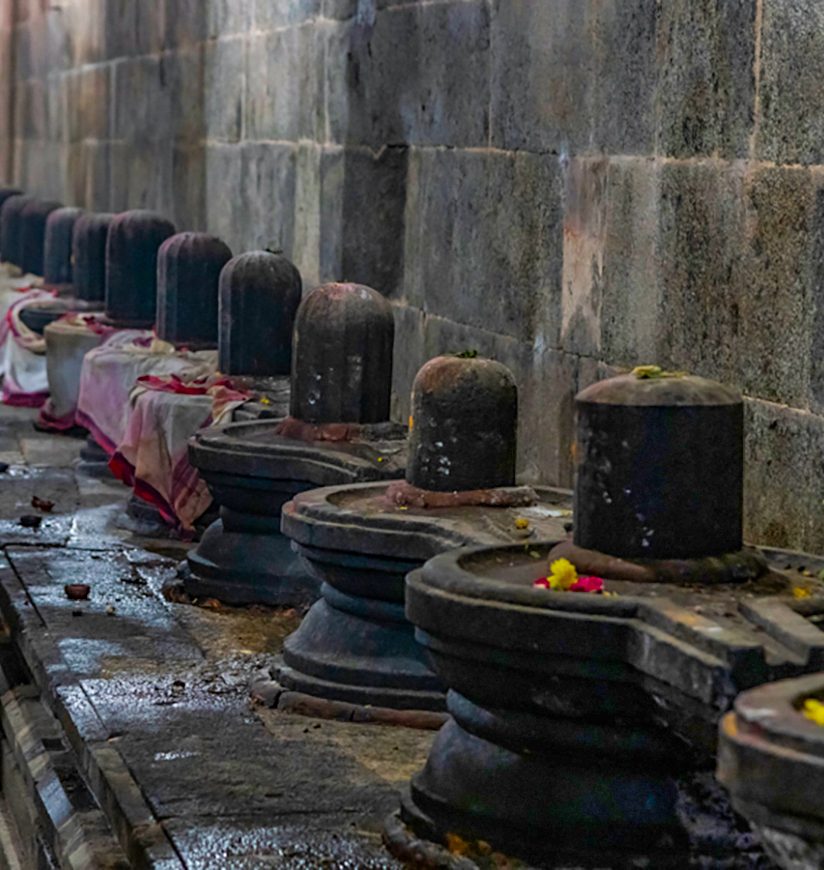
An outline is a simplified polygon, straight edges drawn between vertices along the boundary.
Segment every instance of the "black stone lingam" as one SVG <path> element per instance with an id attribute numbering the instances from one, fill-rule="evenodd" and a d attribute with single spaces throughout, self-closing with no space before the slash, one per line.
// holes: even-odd
<path id="1" fill-rule="evenodd" d="M 175 227 L 170 221 L 153 212 L 141 210 L 133 210 L 117 215 L 111 220 L 107 237 L 106 258 L 106 323 L 119 328 L 150 328 L 156 321 L 157 259 L 159 248 L 168 237 L 175 235 Z"/>
<path id="2" fill-rule="evenodd" d="M 218 237 L 204 233 L 185 232 L 172 236 L 163 243 L 158 252 L 158 268 L 157 331 L 159 338 L 179 346 L 184 345 L 194 350 L 218 347 L 218 294 L 221 271 L 233 256 L 229 247 Z"/>
<path id="3" fill-rule="evenodd" d="M 0 187 L 0 210 L 1 210 L 6 201 L 13 196 L 18 196 L 23 194 L 22 190 L 12 187 Z M 2 259 L 2 249 L 0 249 L 0 259 Z"/>
<path id="4" fill-rule="evenodd" d="M 388 422 L 394 324 L 391 305 L 373 289 L 353 284 L 328 284 L 313 291 L 301 303 L 295 320 L 290 415 L 288 419 L 238 423 L 200 433 L 190 443 L 190 458 L 206 481 L 220 507 L 220 519 L 206 530 L 198 547 L 189 553 L 185 588 L 193 596 L 212 596 L 233 604 L 259 603 L 296 606 L 308 603 L 318 596 L 318 581 L 309 575 L 280 532 L 280 508 L 297 492 L 331 483 L 394 478 L 402 475 L 405 459 L 405 429 Z M 221 290 L 221 323 L 226 326 L 228 313 L 235 314 L 227 330 L 230 346 L 221 348 L 222 365 L 235 372 L 261 373 L 264 345 L 237 343 L 237 337 L 249 335 L 253 318 L 269 326 L 271 365 L 282 367 L 285 361 L 284 341 L 297 298 L 299 275 L 284 263 L 260 254 L 225 269 Z M 245 280 L 246 270 L 265 266 L 254 282 Z M 240 316 L 247 324 L 237 329 Z"/>
<path id="5" fill-rule="evenodd" d="M 432 670 L 404 615 L 404 576 L 436 553 L 470 544 L 523 541 L 528 550 L 532 539 L 563 534 L 563 518 L 571 515 L 568 492 L 516 486 L 517 387 L 508 368 L 492 360 L 439 357 L 426 364 L 417 375 L 412 394 L 412 420 L 405 482 L 335 486 L 298 494 L 283 510 L 282 529 L 323 582 L 321 600 L 314 604 L 298 630 L 284 643 L 283 664 L 275 669 L 278 683 L 289 691 L 280 704 L 288 708 L 297 692 L 301 708 L 320 713 L 325 707 L 310 698 L 369 708 L 369 717 L 427 726 L 443 718 L 421 717 L 420 711 L 442 711 L 445 705 L 444 686 Z M 387 711 L 408 711 L 405 719 Z"/>
<path id="6" fill-rule="evenodd" d="M 713 776 L 718 720 L 740 691 L 789 674 L 819 671 L 824 665 L 824 636 L 813 620 L 824 611 L 824 583 L 809 575 L 820 565 L 787 561 L 786 555 L 741 549 L 740 481 L 742 476 L 740 396 L 713 382 L 687 377 L 640 379 L 634 374 L 600 384 L 579 395 L 575 528 L 582 545 L 560 549 L 550 541 L 526 547 L 515 545 L 440 554 L 407 578 L 406 612 L 448 692 L 449 721 L 437 735 L 424 770 L 414 777 L 400 816 L 389 823 L 385 836 L 393 852 L 411 859 L 458 835 L 471 853 L 479 841 L 541 867 L 769 867 L 747 825 L 734 814 Z M 602 570 L 603 592 L 565 591 L 572 570 L 586 575 L 594 564 Z M 699 491 L 679 494 L 692 511 L 682 512 L 666 477 L 669 472 L 684 485 L 695 482 Z M 625 539 L 592 526 L 591 516 L 599 514 L 624 528 Z M 606 543 L 617 555 L 592 557 L 589 545 Z M 549 588 L 533 585 L 551 562 Z M 692 534 L 695 523 L 705 529 L 704 551 Z M 738 490 L 733 498 L 716 492 L 718 485 Z M 598 580 L 589 578 L 583 588 L 598 589 Z M 683 538 L 670 525 L 683 524 Z M 705 425 L 713 438 L 698 436 Z"/>
<path id="7" fill-rule="evenodd" d="M 288 375 L 291 369 L 292 349 L 292 332 L 296 313 L 302 297 L 302 281 L 299 271 L 286 257 L 265 251 L 255 251 L 236 256 L 225 267 L 220 275 L 219 315 L 220 323 L 219 370 L 227 375 L 252 378 Z"/>
<path id="8" fill-rule="evenodd" d="M 83 209 L 66 207 L 56 209 L 49 214 L 46 222 L 44 256 L 44 284 L 46 288 L 57 292 L 59 298 L 35 302 L 21 309 L 20 315 L 23 322 L 36 333 L 42 334 L 46 325 L 68 310 L 72 298 L 73 288 L 73 239 L 76 223 L 83 213 Z"/>
<path id="9" fill-rule="evenodd" d="M 0 209 L 0 256 L 2 260 L 22 269 L 23 263 L 22 234 L 22 211 L 30 203 L 34 201 L 34 197 L 29 195 L 21 194 L 11 196 L 7 198 Z"/>
<path id="10" fill-rule="evenodd" d="M 72 207 L 62 207 L 51 212 L 46 220 L 44 250 L 44 280 L 47 286 L 59 289 L 67 285 L 73 285 L 73 237 L 77 221 L 84 213 L 84 209 Z"/>
<path id="11" fill-rule="evenodd" d="M 21 235 L 22 268 L 24 272 L 43 277 L 45 270 L 45 242 L 47 221 L 50 214 L 63 207 L 59 202 L 34 199 L 25 205 L 20 213 L 22 222 Z"/>
<path id="12" fill-rule="evenodd" d="M 587 573 L 638 579 L 741 579 L 755 576 L 764 569 L 763 559 L 751 549 L 742 549 L 743 459 L 743 403 L 737 391 L 706 379 L 684 375 L 647 377 L 630 374 L 595 383 L 577 397 L 578 433 L 574 542 L 561 544 L 555 555 L 567 557 Z"/>

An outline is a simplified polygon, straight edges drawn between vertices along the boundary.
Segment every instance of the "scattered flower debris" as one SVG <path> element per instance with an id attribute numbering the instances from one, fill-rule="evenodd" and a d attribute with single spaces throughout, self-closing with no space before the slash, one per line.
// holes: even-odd
<path id="1" fill-rule="evenodd" d="M 19 522 L 21 526 L 35 529 L 39 528 L 42 522 L 42 517 L 38 515 L 24 515 L 19 518 Z"/>
<path id="2" fill-rule="evenodd" d="M 31 506 L 36 509 L 45 512 L 51 512 L 56 504 L 52 501 L 47 499 L 42 499 L 36 495 L 34 495 L 31 500 Z"/>

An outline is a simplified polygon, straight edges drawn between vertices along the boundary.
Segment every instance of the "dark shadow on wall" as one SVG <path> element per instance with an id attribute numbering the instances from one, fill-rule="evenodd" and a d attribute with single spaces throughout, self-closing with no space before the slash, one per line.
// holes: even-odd
<path id="1" fill-rule="evenodd" d="M 401 81 L 387 75 L 384 60 L 373 44 L 378 13 L 375 0 L 361 0 L 349 30 L 345 72 L 345 107 L 347 118 L 343 133 L 345 145 L 342 154 L 330 155 L 325 177 L 337 158 L 341 161 L 338 190 L 334 192 L 339 216 L 335 231 L 339 236 L 339 270 L 341 278 L 367 284 L 391 299 L 401 294 L 404 266 L 405 216 L 409 151 L 399 105 Z M 326 265 L 330 252 L 321 248 L 322 267 Z M 324 196 L 324 222 L 328 214 L 328 199 Z"/>

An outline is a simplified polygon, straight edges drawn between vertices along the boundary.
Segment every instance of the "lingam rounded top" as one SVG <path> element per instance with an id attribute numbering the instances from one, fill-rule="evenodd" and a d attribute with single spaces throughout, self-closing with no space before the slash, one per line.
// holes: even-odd
<path id="1" fill-rule="evenodd" d="M 22 247 L 22 212 L 26 205 L 34 200 L 33 196 L 22 194 L 8 197 L 0 209 L 0 256 L 4 261 L 9 262 L 21 268 L 23 264 Z"/>
<path id="2" fill-rule="evenodd" d="M 23 262 L 21 267 L 24 272 L 42 276 L 44 272 L 44 261 L 46 226 L 49 214 L 63 207 L 61 203 L 54 201 L 46 201 L 35 199 L 25 205 L 21 213 L 22 227 L 21 249 Z"/>
<path id="3" fill-rule="evenodd" d="M 294 336 L 291 401 L 291 416 L 307 423 L 318 424 L 338 422 L 370 424 L 386 421 L 389 417 L 394 331 L 394 317 L 390 303 L 376 291 L 366 286 L 352 283 L 330 283 L 317 288 L 304 299 L 297 312 Z"/>
<path id="4" fill-rule="evenodd" d="M 115 215 L 105 213 L 84 213 L 77 220 L 74 226 L 73 241 L 73 258 L 74 262 L 73 277 L 76 298 L 91 302 L 103 301 L 105 297 L 106 257 L 106 247 L 109 227 Z"/>
<path id="5" fill-rule="evenodd" d="M 437 491 L 463 491 L 513 486 L 515 482 L 517 435 L 517 388 L 513 375 L 505 365 L 489 359 L 440 356 L 429 361 L 418 372 L 412 388 L 412 413 L 408 461 L 406 473 L 407 482 L 422 489 Z"/>
<path id="6" fill-rule="evenodd" d="M 295 318 L 302 295 L 302 280 L 299 271 L 287 257 L 265 251 L 253 251 L 234 257 L 223 269 L 220 276 L 219 355 L 219 368 L 222 373 L 236 376 L 267 377 L 290 374 L 292 359 L 292 338 Z"/>
<path id="7" fill-rule="evenodd" d="M 23 192 L 19 189 L 12 187 L 0 187 L 0 209 L 7 200 L 13 196 L 22 195 Z"/>
<path id="8" fill-rule="evenodd" d="M 154 323 L 156 310 L 157 258 L 159 248 L 166 239 L 175 234 L 174 224 L 159 214 L 144 210 L 133 210 L 116 215 L 111 221 L 108 234 L 106 253 L 106 316 L 112 322 L 131 327 L 149 327 Z"/>
<path id="9" fill-rule="evenodd" d="M 157 331 L 159 338 L 174 343 L 183 343 L 200 347 L 216 347 L 218 339 L 218 290 L 221 271 L 232 256 L 231 250 L 220 238 L 206 233 L 184 232 L 165 239 L 158 252 Z"/>
<path id="10" fill-rule="evenodd" d="M 45 227 L 44 258 L 44 270 L 43 275 L 46 285 L 60 285 L 71 284 L 73 280 L 73 236 L 76 222 L 84 212 L 82 208 L 64 207 L 52 211 L 48 216 Z"/>
<path id="11" fill-rule="evenodd" d="M 626 559 L 694 559 L 737 552 L 742 548 L 743 461 L 743 401 L 738 391 L 712 380 L 642 367 L 633 372 L 598 383 L 582 391 L 576 399 L 577 427 L 574 545 Z"/>

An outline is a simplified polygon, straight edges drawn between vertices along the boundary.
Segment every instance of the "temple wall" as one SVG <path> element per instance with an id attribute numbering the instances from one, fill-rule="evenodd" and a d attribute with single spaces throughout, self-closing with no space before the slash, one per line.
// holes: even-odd
<path id="1" fill-rule="evenodd" d="M 97 209 L 156 208 L 187 229 L 210 229 L 238 251 L 267 244 L 281 248 L 299 264 L 307 284 L 342 278 L 371 284 L 397 303 L 396 414 L 404 418 L 410 381 L 421 362 L 439 352 L 474 348 L 512 366 L 521 386 L 521 466 L 526 479 L 571 484 L 572 397 L 577 389 L 616 367 L 650 362 L 716 377 L 739 386 L 749 398 L 747 514 L 749 535 L 776 544 L 824 550 L 824 286 L 824 3 L 803 0 L 0 0 L 0 171 L 31 190 Z"/>

